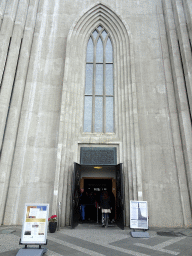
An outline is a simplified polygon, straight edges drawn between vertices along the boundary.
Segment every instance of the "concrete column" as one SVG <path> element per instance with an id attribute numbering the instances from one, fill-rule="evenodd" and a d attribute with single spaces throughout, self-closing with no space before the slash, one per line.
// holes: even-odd
<path id="1" fill-rule="evenodd" d="M 17 75 L 15 79 L 15 83 L 14 88 L 12 99 L 10 107 L 6 130 L 4 140 L 2 153 L 1 157 L 0 168 L 2 171 L 0 175 L 0 181 L 2 182 L 2 186 L 0 187 L 1 195 L 1 200 L 0 219 L 2 219 L 9 183 L 10 175 L 15 147 L 16 140 L 19 123 L 24 91 L 29 62 L 32 43 L 33 40 L 34 30 L 39 0 L 31 0 L 30 2 L 28 14 L 24 33 L 22 46 L 20 54 L 20 57 L 17 70 Z"/>
<path id="2" fill-rule="evenodd" d="M 123 175 L 124 181 L 123 179 L 125 193 L 124 194 L 124 202 L 125 220 L 127 227 L 129 224 L 129 201 L 130 199 L 128 181 L 127 183 L 128 177 L 128 171 L 130 171 L 128 168 L 129 163 L 128 158 L 130 161 L 131 157 L 131 151 L 129 146 L 130 144 L 130 135 L 127 131 L 129 126 L 131 122 L 131 119 L 129 113 L 129 100 L 127 100 L 129 97 L 129 91 L 127 87 L 128 83 L 129 85 L 128 79 L 130 79 L 130 68 L 128 71 L 126 75 L 124 75 L 124 71 L 122 67 L 126 66 L 126 64 L 128 61 L 129 57 L 129 53 L 127 47 L 128 43 L 130 42 L 125 43 L 125 37 L 124 39 L 122 35 L 121 36 L 118 43 L 119 45 L 122 41 L 122 46 L 120 48 L 120 55 L 117 51 L 117 57 L 119 60 L 119 72 L 121 73 L 120 80 L 119 85 L 119 100 L 120 104 L 119 113 L 120 117 L 119 126 L 119 137 L 122 142 L 122 147 L 121 154 L 122 158 L 120 162 L 121 163 L 123 163 Z M 119 55 L 124 57 L 120 58 Z"/>
<path id="3" fill-rule="evenodd" d="M 7 0 L 1 0 L 0 5 L 0 29 L 1 27 L 2 21 L 5 9 Z"/>
<path id="4" fill-rule="evenodd" d="M 2 76 L 8 52 L 7 52 L 9 44 L 10 38 L 12 35 L 14 23 L 15 18 L 19 1 L 20 0 L 12 0 L 14 1 L 7 0 L 6 8 L 5 10 L 3 22 L 1 27 L 0 38 L 0 43 L 1 41 L 0 48 L 0 53 L 1 51 L 0 58 L 0 81 L 2 80 Z"/>
<path id="5" fill-rule="evenodd" d="M 134 130 L 134 150 L 136 171 L 137 177 L 136 176 L 137 186 L 137 199 L 142 202 L 143 198 L 142 172 L 141 161 L 141 151 L 140 153 L 141 147 L 140 143 L 139 126 L 138 116 L 137 101 L 137 97 L 136 80 L 135 69 L 134 48 L 133 44 L 130 44 L 131 60 L 131 68 L 132 88 L 132 93 L 131 91 L 132 99 L 132 111 Z"/>
<path id="6" fill-rule="evenodd" d="M 173 9 L 176 27 L 177 34 L 179 41 L 182 58 L 182 61 L 185 74 L 185 78 L 187 89 L 188 98 L 191 112 L 192 114 L 192 53 L 189 41 L 189 34 L 187 30 L 186 21 L 184 13 L 183 5 L 181 0 L 172 0 Z"/>
<path id="7" fill-rule="evenodd" d="M 176 100 L 174 96 L 175 95 L 173 82 L 169 52 L 168 48 L 166 31 L 165 28 L 164 17 L 161 11 L 158 15 L 159 30 L 160 38 L 162 53 L 162 57 L 164 69 L 166 89 L 167 99 L 168 110 L 170 118 L 170 124 L 173 148 L 172 154 L 175 159 L 175 168 L 177 173 L 178 181 L 178 186 L 180 194 L 180 202 L 182 210 L 183 218 L 183 226 L 191 226 L 191 214 L 190 205 L 189 192 L 188 188 L 184 162 L 184 158 L 182 150 L 182 145 L 179 126 L 179 122 L 177 113 Z"/>
<path id="8" fill-rule="evenodd" d="M 135 83 L 135 79 L 133 78 L 134 79 L 130 81 L 130 84 L 128 90 L 129 108 L 129 114 L 130 122 L 129 126 L 130 132 L 130 138 L 131 156 L 131 166 L 133 189 L 133 198 L 130 200 L 138 200 L 138 189 L 141 190 L 142 185 L 140 183 L 140 179 L 139 176 L 137 181 L 137 171 L 140 169 L 137 169 L 136 161 L 136 157 L 135 138 L 134 122 L 134 118 L 133 101 L 136 99 L 133 99 L 132 90 L 132 85 L 134 89 L 134 84 L 131 83 Z M 136 74 L 133 72 L 135 71 L 133 65 L 134 67 L 134 53 L 131 53 L 131 75 L 132 75 Z M 130 51 L 134 51 L 132 42 L 130 45 Z M 138 188 L 137 186 L 138 186 L 137 182 L 138 183 L 140 184 Z M 139 165 L 138 168 L 140 168 Z"/>
<path id="9" fill-rule="evenodd" d="M 165 18 L 166 27 L 168 40 L 169 52 L 171 61 L 171 65 L 174 83 L 174 88 L 176 97 L 177 105 L 177 109 L 180 129 L 183 149 L 185 162 L 185 167 L 187 172 L 188 184 L 190 192 L 190 197 L 192 200 L 192 136 L 191 123 L 189 111 L 189 107 L 187 103 L 187 98 L 184 79 L 179 51 L 178 44 L 178 40 L 176 32 L 172 7 L 171 0 L 163 0 L 163 6 Z"/>
<path id="10" fill-rule="evenodd" d="M 2 17 L 4 13 L 6 5 L 7 0 L 1 0 L 0 5 L 0 14 L 1 16 L 0 17 Z"/>
<path id="11" fill-rule="evenodd" d="M 18 61 L 19 53 L 21 45 L 21 40 L 23 36 L 23 31 L 28 8 L 28 1 L 27 0 L 23 0 L 22 2 L 21 0 L 18 9 L 16 22 L 17 22 L 14 27 L 12 38 L 10 46 L 9 53 L 7 61 L 3 79 L 1 87 L 0 96 L 0 147 L 1 149 L 2 145 L 4 133 L 9 106 L 10 99 L 12 91 L 14 85 L 13 84 L 15 76 L 16 69 Z M 11 21 L 10 22 L 8 21 L 10 28 L 10 30 L 12 26 L 10 25 Z M 1 54 L 5 57 L 7 55 Z"/>
<path id="12" fill-rule="evenodd" d="M 122 141 L 124 141 L 125 147 L 124 158 L 123 162 L 124 180 L 124 203 L 125 225 L 129 227 L 130 217 L 130 206 L 129 202 L 133 197 L 132 175 L 132 171 L 131 150 L 130 144 L 131 140 L 131 135 L 128 131 L 130 126 L 131 120 L 129 110 L 129 89 L 131 86 L 131 70 L 130 67 L 127 71 L 126 75 L 124 75 L 124 95 L 121 95 L 121 97 L 124 97 L 124 106 L 125 110 L 126 110 L 123 118 L 125 119 L 125 129 L 122 137 Z M 130 34 L 125 38 L 122 37 L 120 40 L 125 43 L 123 44 L 124 60 L 123 66 L 130 66 L 131 61 L 130 58 L 130 48 L 126 46 L 131 44 L 130 43 Z"/>
<path id="13" fill-rule="evenodd" d="M 185 11 L 185 15 L 186 17 L 188 30 L 191 42 L 192 45 L 192 1 L 190 0 L 182 0 L 184 9 Z"/>

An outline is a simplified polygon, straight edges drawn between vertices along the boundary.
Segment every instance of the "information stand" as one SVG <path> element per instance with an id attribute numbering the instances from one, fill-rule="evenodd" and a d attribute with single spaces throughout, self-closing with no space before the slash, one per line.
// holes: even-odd
<path id="1" fill-rule="evenodd" d="M 48 222 L 49 208 L 49 204 L 25 204 L 24 216 L 23 223 L 22 232 L 21 236 L 20 243 L 21 244 L 25 245 L 25 247 L 19 250 L 16 256 L 40 256 L 46 253 L 47 249 L 43 248 L 41 248 L 42 245 L 46 245 L 47 243 L 47 232 Z M 40 247 L 32 248 L 26 247 L 29 245 L 37 245 Z"/>
<path id="2" fill-rule="evenodd" d="M 148 238 L 149 236 L 148 232 L 146 232 L 144 231 L 148 230 L 148 212 L 147 201 L 135 201 L 131 200 L 130 203 L 130 228 L 131 228 L 134 230 L 131 232 L 131 236 L 134 237 L 142 237 Z M 135 231 L 136 230 L 138 231 Z"/>

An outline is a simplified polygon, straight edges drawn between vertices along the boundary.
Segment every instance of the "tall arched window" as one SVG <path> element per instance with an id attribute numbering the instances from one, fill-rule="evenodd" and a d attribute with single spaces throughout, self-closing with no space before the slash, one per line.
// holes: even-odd
<path id="1" fill-rule="evenodd" d="M 84 101 L 84 132 L 97 133 L 109 133 L 114 132 L 114 101 L 113 78 L 113 49 L 110 37 L 107 31 L 100 25 L 93 31 L 90 37 L 87 45 L 86 66 L 85 98 Z"/>

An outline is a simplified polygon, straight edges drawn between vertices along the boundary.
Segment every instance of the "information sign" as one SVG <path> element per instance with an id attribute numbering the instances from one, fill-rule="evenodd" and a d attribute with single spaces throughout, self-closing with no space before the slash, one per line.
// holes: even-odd
<path id="1" fill-rule="evenodd" d="M 46 244 L 47 234 L 48 221 L 49 209 L 49 204 L 25 204 L 24 216 L 22 232 L 21 237 L 21 244 Z"/>
<path id="2" fill-rule="evenodd" d="M 148 229 L 148 212 L 147 201 L 132 201 L 131 199 L 130 204 L 130 228 L 135 229 Z"/>

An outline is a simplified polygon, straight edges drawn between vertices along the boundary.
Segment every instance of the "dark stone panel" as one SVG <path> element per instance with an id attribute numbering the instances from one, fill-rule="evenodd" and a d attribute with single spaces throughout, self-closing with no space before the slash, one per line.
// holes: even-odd
<path id="1" fill-rule="evenodd" d="M 80 159 L 81 164 L 86 165 L 116 165 L 117 163 L 117 159 L 116 148 L 112 148 L 88 147 L 81 147 L 80 154 Z"/>

